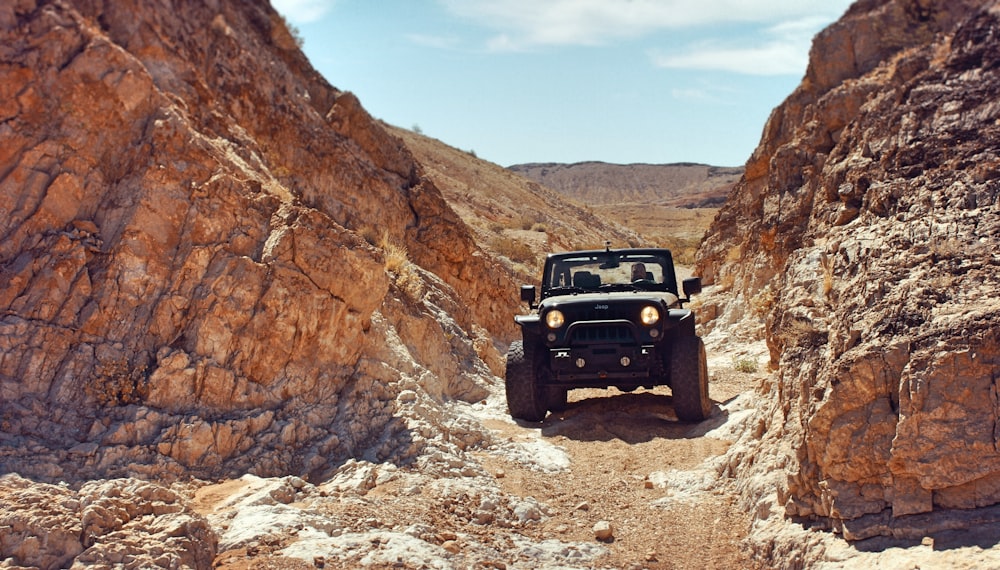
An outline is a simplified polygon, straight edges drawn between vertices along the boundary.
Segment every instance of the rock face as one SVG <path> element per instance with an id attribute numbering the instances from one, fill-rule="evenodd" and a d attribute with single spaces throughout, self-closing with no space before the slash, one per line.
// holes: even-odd
<path id="1" fill-rule="evenodd" d="M 933 530 L 985 520 L 970 510 L 964 519 L 953 511 L 1000 504 L 1000 398 L 996 380 L 1000 377 L 1000 126 L 1000 6 L 995 2 L 892 0 L 859 2 L 814 41 L 809 70 L 801 86 L 773 113 L 742 180 L 715 221 L 697 262 L 700 274 L 738 298 L 718 319 L 734 323 L 754 313 L 766 315 L 766 338 L 778 380 L 765 388 L 770 406 L 758 415 L 757 441 L 731 456 L 730 470 L 743 479 L 749 503 L 769 491 L 751 479 L 769 469 L 784 469 L 776 497 L 786 515 L 821 522 L 851 538 L 885 535 L 920 537 Z"/>
<path id="2" fill-rule="evenodd" d="M 517 290 L 507 274 L 475 246 L 467 230 L 399 140 L 374 123 L 353 95 L 332 88 L 310 67 L 278 15 L 264 2 L 157 3 L 23 0 L 0 6 L 0 422 L 0 470 L 51 481 L 80 477 L 324 474 L 351 456 L 407 461 L 420 445 L 394 413 L 396 394 L 408 388 L 440 400 L 479 400 L 500 359 L 491 339 L 502 343 L 512 335 Z"/>

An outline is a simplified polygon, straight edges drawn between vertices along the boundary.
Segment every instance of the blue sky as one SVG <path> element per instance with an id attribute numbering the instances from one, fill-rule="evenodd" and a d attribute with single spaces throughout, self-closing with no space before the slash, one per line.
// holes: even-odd
<path id="1" fill-rule="evenodd" d="M 577 162 L 595 160 L 616 163 L 696 162 L 722 166 L 742 166 L 756 147 L 768 115 L 798 85 L 805 72 L 812 36 L 846 12 L 851 0 L 272 0 L 273 5 L 299 30 L 309 61 L 338 89 L 354 92 L 372 115 L 396 126 L 411 128 L 500 165 L 533 162 Z"/>

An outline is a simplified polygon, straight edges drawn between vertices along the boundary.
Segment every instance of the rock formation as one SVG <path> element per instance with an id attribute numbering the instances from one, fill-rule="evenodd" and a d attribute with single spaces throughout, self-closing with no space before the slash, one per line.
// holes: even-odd
<path id="1" fill-rule="evenodd" d="M 516 288 L 506 272 L 474 244 L 469 233 L 400 141 L 373 122 L 354 96 L 329 86 L 308 64 L 280 17 L 264 2 L 115 2 L 23 0 L 0 5 L 0 471 L 53 482 L 81 477 L 210 477 L 326 474 L 350 456 L 405 462 L 422 446 L 396 411 L 401 390 L 438 400 L 478 400 L 501 362 L 493 338 L 501 345 L 512 336 Z"/>
<path id="2" fill-rule="evenodd" d="M 87 482 L 77 492 L 62 485 L 38 484 L 14 474 L 0 476 L 0 492 L 9 503 L 5 503 L 0 518 L 4 531 L 0 537 L 0 554 L 6 568 L 12 560 L 16 567 L 44 568 L 95 567 L 149 568 L 210 568 L 216 553 L 217 536 L 204 517 L 193 511 L 179 494 L 154 483 L 126 479 Z"/>
<path id="3" fill-rule="evenodd" d="M 929 532 L 997 519 L 990 505 L 1000 504 L 1000 398 L 996 380 L 1000 377 L 1000 201 L 1000 4 L 994 1 L 894 0 L 886 2 L 860 1 L 814 40 L 809 69 L 800 87 L 772 114 L 745 174 L 718 215 L 699 257 L 698 270 L 708 281 L 732 291 L 737 300 L 722 312 L 718 322 L 737 322 L 755 313 L 766 315 L 766 338 L 778 380 L 762 388 L 770 405 L 759 412 L 755 439 L 735 446 L 728 469 L 744 485 L 746 501 L 766 513 L 765 501 L 775 499 L 787 516 L 833 528 L 852 540 L 877 535 L 920 537 Z M 764 475 L 777 469 L 781 480 Z"/>

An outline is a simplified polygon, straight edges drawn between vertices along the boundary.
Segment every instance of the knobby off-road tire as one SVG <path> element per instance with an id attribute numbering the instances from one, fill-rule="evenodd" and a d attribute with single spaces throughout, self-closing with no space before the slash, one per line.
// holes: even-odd
<path id="1" fill-rule="evenodd" d="M 506 361 L 505 388 L 508 408 L 512 418 L 533 422 L 538 422 L 544 419 L 548 410 L 546 400 L 544 388 L 537 382 L 533 357 L 534 348 L 529 346 L 527 354 L 524 346 L 523 341 L 513 341 L 509 348 Z"/>
<path id="2" fill-rule="evenodd" d="M 707 418 L 711 412 L 711 401 L 708 394 L 708 377 L 706 351 L 702 339 L 696 336 L 676 338 L 671 351 L 670 376 L 675 412 L 680 420 L 687 422 L 699 422 Z"/>

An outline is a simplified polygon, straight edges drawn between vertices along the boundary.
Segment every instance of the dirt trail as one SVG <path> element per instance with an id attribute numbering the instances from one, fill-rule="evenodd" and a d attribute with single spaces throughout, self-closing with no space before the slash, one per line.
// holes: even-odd
<path id="1" fill-rule="evenodd" d="M 597 560 L 597 565 L 615 568 L 738 568 L 748 566 L 739 545 L 749 529 L 748 515 L 738 511 L 730 497 L 710 492 L 689 496 L 685 484 L 708 473 L 685 478 L 684 471 L 698 470 L 706 459 L 723 454 L 730 443 L 705 434 L 721 420 L 718 405 L 713 419 L 695 425 L 680 423 L 674 414 L 668 388 L 625 394 L 613 389 L 572 391 L 567 411 L 549 416 L 540 428 L 527 426 L 499 426 L 500 432 L 511 438 L 531 438 L 533 429 L 540 431 L 541 437 L 567 450 L 571 464 L 567 473 L 541 474 L 500 458 L 485 456 L 484 463 L 492 470 L 503 473 L 502 486 L 509 494 L 532 496 L 555 507 L 553 515 L 533 530 L 537 539 L 554 537 L 577 541 L 595 540 L 593 525 L 604 520 L 611 524 L 615 538 L 605 542 L 610 554 Z"/>
<path id="2" fill-rule="evenodd" d="M 346 465 L 334 480 L 306 486 L 284 501 L 261 501 L 260 497 L 288 494 L 287 482 L 247 478 L 201 488 L 195 499 L 199 511 L 209 516 L 221 537 L 216 567 L 234 570 L 277 568 L 700 568 L 751 568 L 741 543 L 749 530 L 750 518 L 718 482 L 712 459 L 725 453 L 739 428 L 741 395 L 753 389 L 760 375 L 735 371 L 729 354 L 710 352 L 710 394 L 715 404 L 711 418 L 693 425 L 677 421 L 668 387 L 625 393 L 615 390 L 571 390 L 568 408 L 538 424 L 516 423 L 506 414 L 501 387 L 489 400 L 463 409 L 490 435 L 493 444 L 452 457 L 442 457 L 421 466 L 399 467 L 361 462 Z M 602 541 L 595 535 L 595 524 L 609 522 L 613 536 Z M 250 517 L 253 509 L 263 509 L 257 518 Z M 451 470 L 434 472 L 443 465 Z"/>

